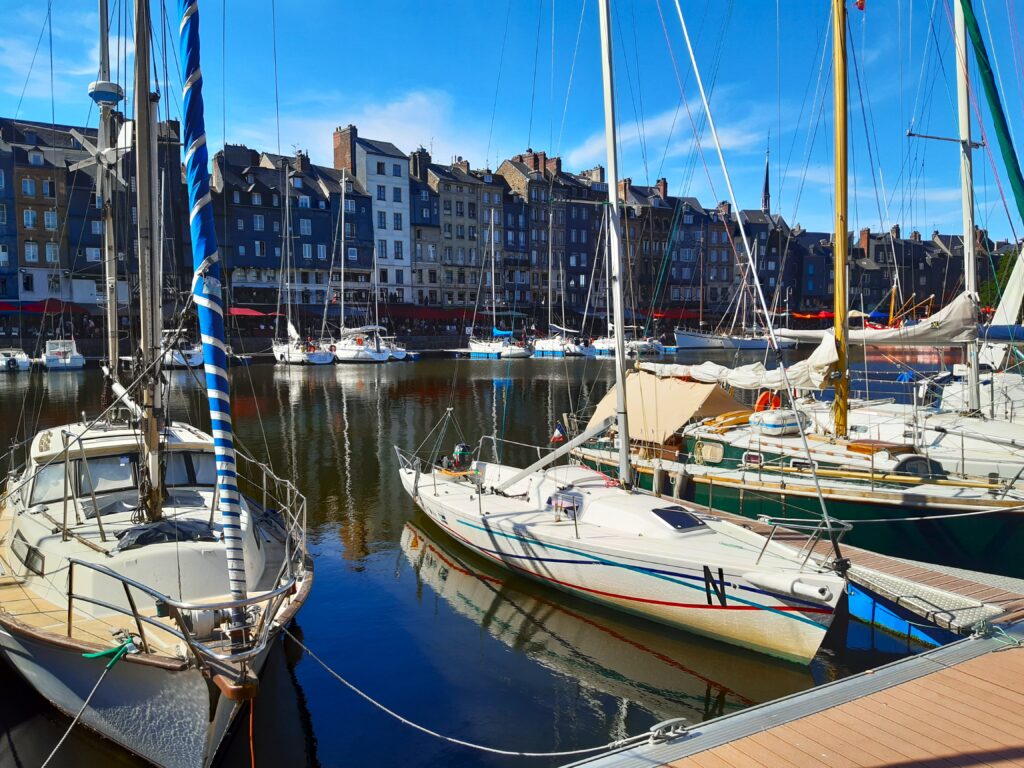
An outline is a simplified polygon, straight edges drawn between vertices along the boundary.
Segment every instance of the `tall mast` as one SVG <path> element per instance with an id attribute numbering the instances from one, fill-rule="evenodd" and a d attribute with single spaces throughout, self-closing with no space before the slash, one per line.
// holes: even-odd
<path id="1" fill-rule="evenodd" d="M 285 266 L 284 279 L 287 332 L 290 342 L 294 340 L 290 338 L 292 332 L 291 293 L 292 262 L 291 255 L 292 240 L 291 227 L 292 226 L 290 208 L 290 171 L 288 163 L 285 159 L 283 163 L 284 179 L 284 188 L 283 192 L 285 213 L 284 238 L 284 262 Z M 288 359 L 292 359 L 290 353 Z"/>
<path id="2" fill-rule="evenodd" d="M 489 233 L 488 238 L 490 242 L 491 262 L 490 278 L 492 298 L 492 313 L 497 311 L 496 298 L 496 271 L 494 239 L 494 217 L 492 209 L 489 225 Z M 496 326 L 496 317 L 492 314 L 492 335 L 493 337 L 493 327 Z"/>
<path id="3" fill-rule="evenodd" d="M 111 111 L 124 97 L 123 89 L 117 84 L 110 81 L 108 13 L 108 0 L 99 0 L 99 71 L 98 80 L 89 86 L 89 94 L 99 107 L 100 113 L 97 142 L 96 187 L 97 199 L 102 207 L 104 227 L 103 254 L 105 315 L 106 319 L 106 341 L 109 375 L 116 383 L 119 352 L 118 339 L 117 282 L 117 267 L 112 205 L 111 201 L 114 175 L 113 168 L 107 168 L 104 161 L 111 144 Z M 113 162 L 117 164 L 117 156 L 115 152 Z"/>
<path id="4" fill-rule="evenodd" d="M 630 442 L 626 410 L 624 320 L 624 299 L 621 275 L 622 264 L 621 255 L 619 206 L 618 201 L 617 148 L 614 97 L 613 70 L 613 56 L 611 35 L 610 0 L 599 0 L 605 124 L 608 166 L 609 243 L 609 272 L 615 329 L 615 362 L 617 427 L 619 438 L 619 483 L 626 489 L 631 488 Z"/>
<path id="5" fill-rule="evenodd" d="M 551 335 L 551 325 L 553 317 L 552 305 L 554 292 L 553 280 L 554 276 L 553 261 L 553 209 L 551 205 L 552 201 L 549 193 L 548 222 L 548 279 L 547 312 L 548 337 Z"/>
<path id="6" fill-rule="evenodd" d="M 345 208 L 346 202 L 347 180 L 345 173 L 345 169 L 342 169 L 341 213 L 341 239 L 342 243 L 341 264 L 341 278 L 340 315 L 339 324 L 342 331 L 344 332 L 345 326 L 345 274 L 347 255 L 347 245 L 345 223 Z"/>
<path id="7" fill-rule="evenodd" d="M 958 118 L 960 146 L 960 170 L 963 234 L 964 282 L 966 292 L 973 297 L 977 293 L 976 245 L 975 236 L 970 105 L 969 101 L 968 58 L 964 10 L 960 2 L 955 2 L 955 38 L 957 69 Z M 976 339 L 968 343 L 967 352 L 969 411 L 975 414 L 980 408 L 980 391 L 978 351 L 978 344 Z"/>
<path id="8" fill-rule="evenodd" d="M 149 520 L 160 520 L 162 496 L 159 450 L 159 422 L 161 411 L 158 358 L 161 354 L 159 332 L 159 286 L 155 285 L 157 272 L 154 261 L 157 251 L 154 245 L 153 228 L 156 173 L 155 111 L 153 107 L 158 97 L 150 92 L 150 17 L 149 0 L 135 0 L 135 83 L 134 94 L 135 110 L 138 253 L 140 280 L 140 328 L 142 365 L 147 374 L 143 383 L 143 443 L 145 458 L 145 482 L 140 484 L 143 496 L 141 501 Z"/>
<path id="9" fill-rule="evenodd" d="M 836 343 L 838 376 L 832 381 L 835 393 L 834 414 L 836 436 L 845 437 L 847 429 L 849 387 L 847 351 L 848 328 L 847 291 L 846 275 L 847 271 L 848 240 L 847 91 L 846 10 L 844 0 L 833 0 L 834 133 L 835 203 L 834 238 L 834 332 Z"/>

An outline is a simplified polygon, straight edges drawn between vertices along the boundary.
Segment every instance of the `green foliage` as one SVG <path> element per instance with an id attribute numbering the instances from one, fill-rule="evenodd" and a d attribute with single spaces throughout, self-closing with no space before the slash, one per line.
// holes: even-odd
<path id="1" fill-rule="evenodd" d="M 1017 259 L 1018 251 L 1007 251 L 1000 258 L 995 278 L 987 281 L 980 286 L 979 291 L 980 302 L 982 306 L 988 306 L 995 307 L 998 303 L 1002 292 L 1005 288 Z"/>

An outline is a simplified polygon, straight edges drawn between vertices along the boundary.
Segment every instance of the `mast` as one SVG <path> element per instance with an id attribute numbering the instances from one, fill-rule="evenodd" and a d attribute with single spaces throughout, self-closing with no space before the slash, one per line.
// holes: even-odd
<path id="1" fill-rule="evenodd" d="M 135 0 L 135 86 L 134 91 L 136 144 L 135 149 L 137 193 L 138 250 L 140 289 L 140 333 L 142 366 L 147 373 L 142 385 L 144 477 L 140 485 L 140 501 L 150 522 L 161 519 L 162 485 L 159 455 L 159 438 L 161 410 L 158 359 L 161 354 L 159 332 L 159 286 L 155 285 L 158 271 L 155 264 L 157 250 L 154 246 L 153 226 L 156 176 L 155 105 L 158 97 L 150 92 L 150 17 L 149 0 Z"/>
<path id="2" fill-rule="evenodd" d="M 215 497 L 222 524 L 229 587 L 234 600 L 244 599 L 247 592 L 242 537 L 240 500 L 236 477 L 236 459 L 233 437 L 229 380 L 226 375 L 228 360 L 225 338 L 222 275 L 211 200 L 202 92 L 203 84 L 200 65 L 199 18 L 197 0 L 181 0 L 181 17 L 180 30 L 183 91 L 183 135 L 189 199 L 190 227 L 195 275 L 193 286 L 203 350 L 204 369 L 216 461 L 217 485 Z M 240 625 L 244 619 L 241 608 L 232 613 L 233 624 Z"/>
<path id="3" fill-rule="evenodd" d="M 834 143 L 835 191 L 834 248 L 834 332 L 837 350 L 836 367 L 838 374 L 833 383 L 835 393 L 834 414 L 836 437 L 846 437 L 847 431 L 849 386 L 847 350 L 848 328 L 846 284 L 848 243 L 847 92 L 846 10 L 844 0 L 833 0 L 833 29 Z"/>
<path id="4" fill-rule="evenodd" d="M 97 141 L 96 188 L 97 198 L 102 205 L 104 228 L 103 250 L 104 292 L 106 323 L 106 341 L 109 375 L 116 383 L 119 352 L 118 338 L 117 285 L 117 266 L 113 217 L 112 194 L 114 186 L 114 170 L 106 167 L 104 161 L 111 144 L 112 110 L 125 97 L 121 86 L 110 81 L 108 13 L 108 0 L 99 0 L 99 67 L 98 80 L 89 86 L 89 94 L 99 107 L 100 114 Z M 113 162 L 117 163 L 117 156 L 115 152 Z"/>
<path id="5" fill-rule="evenodd" d="M 286 329 L 290 343 L 297 340 L 290 339 L 293 327 L 291 309 L 291 272 L 292 268 L 291 249 L 292 245 L 290 203 L 290 171 L 288 163 L 284 160 L 283 167 L 285 183 L 283 193 L 285 210 L 284 243 L 284 278 L 286 321 L 287 325 Z M 287 359 L 291 361 L 291 352 Z"/>
<path id="6" fill-rule="evenodd" d="M 611 34 L 610 0 L 599 0 L 605 124 L 608 166 L 609 246 L 609 276 L 611 281 L 615 335 L 616 414 L 619 439 L 619 477 L 621 486 L 627 489 L 631 488 L 630 441 L 626 410 L 624 320 L 624 299 L 621 272 L 620 218 L 618 200 L 617 147 L 614 99 L 613 68 L 613 56 Z"/>
<path id="7" fill-rule="evenodd" d="M 955 5 L 955 40 L 957 67 L 958 118 L 960 153 L 960 173 L 963 231 L 964 284 L 966 292 L 973 297 L 977 291 L 976 246 L 974 216 L 973 176 L 967 40 L 964 10 L 958 1 Z M 978 343 L 975 338 L 967 344 L 968 390 L 969 411 L 976 414 L 980 409 L 980 392 Z"/>
<path id="8" fill-rule="evenodd" d="M 339 324 L 343 333 L 345 329 L 345 274 L 347 255 L 347 245 L 345 223 L 345 208 L 346 202 L 347 180 L 345 173 L 345 169 L 342 169 L 341 215 L 341 242 L 342 240 L 341 269 L 340 314 Z"/>

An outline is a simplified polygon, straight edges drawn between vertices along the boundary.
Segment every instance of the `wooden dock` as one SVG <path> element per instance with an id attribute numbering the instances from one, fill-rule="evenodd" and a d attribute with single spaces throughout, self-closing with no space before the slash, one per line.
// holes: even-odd
<path id="1" fill-rule="evenodd" d="M 734 768 L 741 765 L 757 768 L 820 766 L 880 767 L 885 766 L 1024 766 L 1024 691 L 1019 683 L 1024 679 L 1024 625 L 1016 624 L 984 637 L 971 637 L 877 669 L 708 722 L 693 724 L 671 741 L 647 744 L 573 764 L 590 768 Z"/>

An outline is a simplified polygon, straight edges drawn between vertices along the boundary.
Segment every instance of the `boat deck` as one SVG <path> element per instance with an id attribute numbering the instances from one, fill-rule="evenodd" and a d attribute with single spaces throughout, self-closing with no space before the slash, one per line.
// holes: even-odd
<path id="1" fill-rule="evenodd" d="M 669 742 L 645 745 L 573 764 L 590 768 L 650 768 L 654 766 L 689 768 L 840 766 L 1024 766 L 1024 693 L 1016 683 L 1024 674 L 1024 625 L 1016 624 L 993 636 L 969 638 L 847 679 L 687 728 L 683 734 Z"/>
<path id="2" fill-rule="evenodd" d="M 841 548 L 843 555 L 852 562 L 848 577 L 852 583 L 871 593 L 879 596 L 925 620 L 959 635 L 969 635 L 979 622 L 1004 623 L 1024 620 L 1024 581 L 895 558 L 843 544 Z M 774 541 L 787 544 L 799 550 L 809 542 L 807 536 L 799 532 L 780 528 L 775 534 Z M 765 535 L 771 532 L 770 526 L 742 516 L 716 512 L 714 514 Z M 813 556 L 816 560 L 832 554 L 831 545 L 826 541 L 815 545 Z"/>

